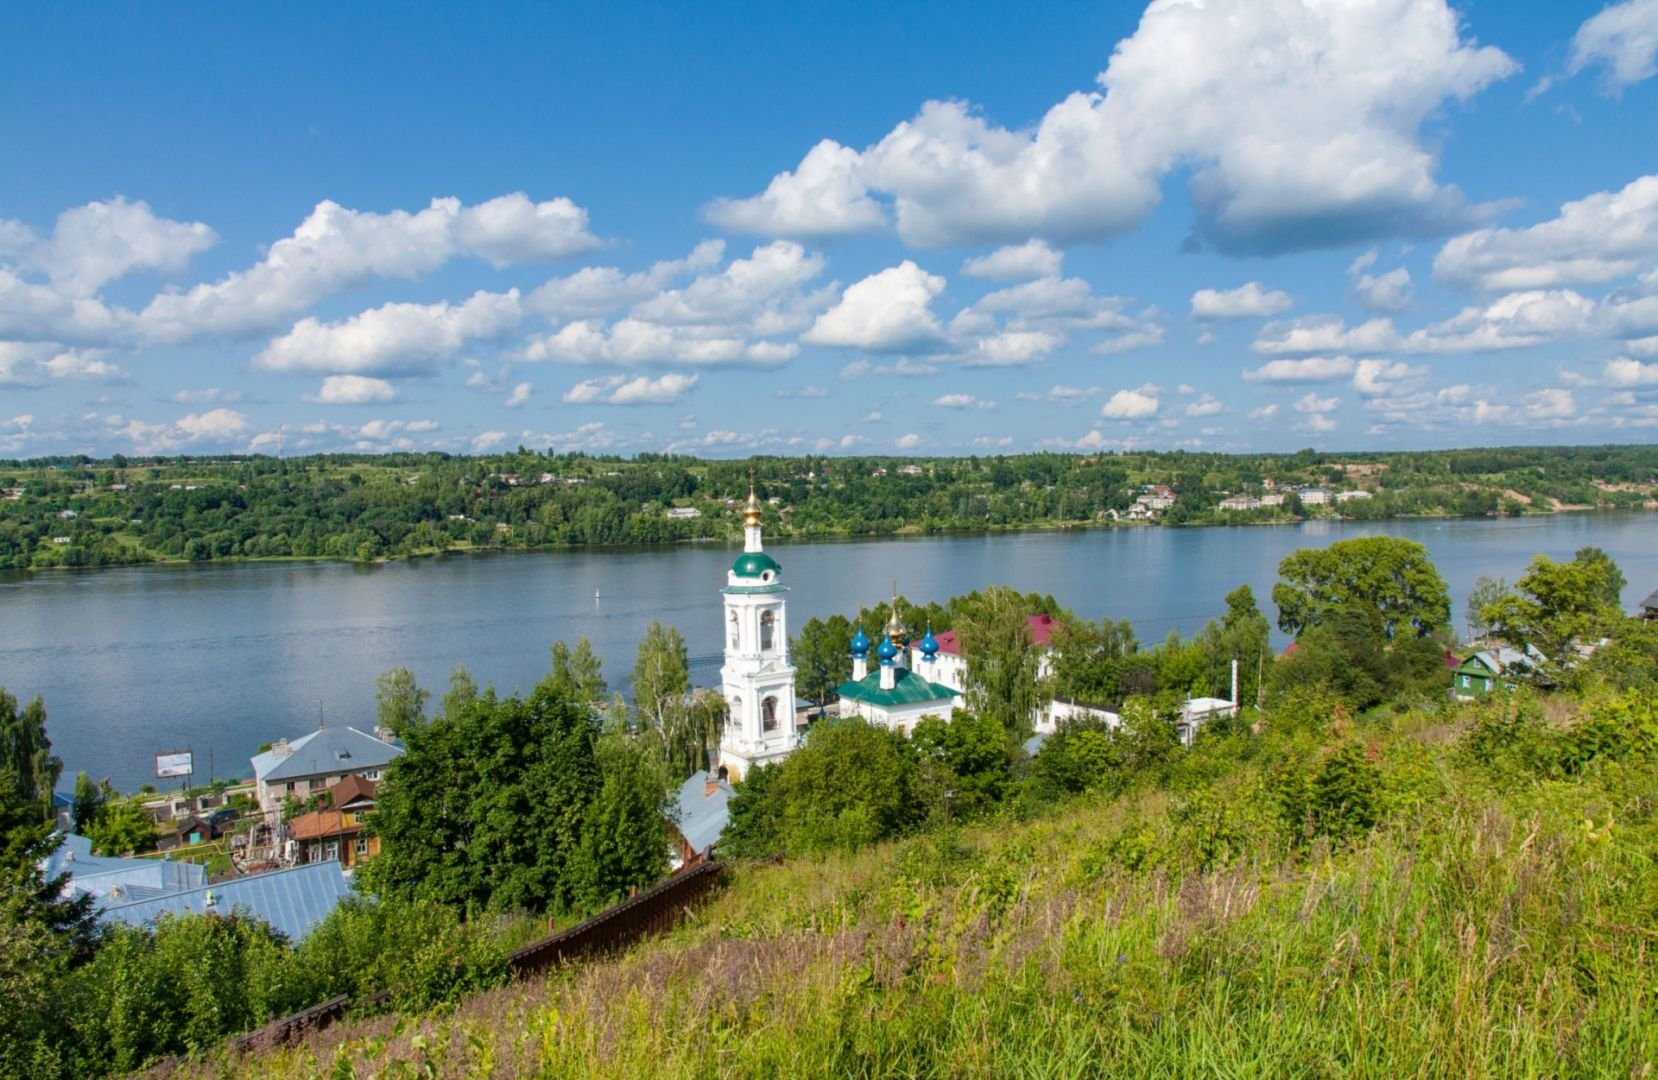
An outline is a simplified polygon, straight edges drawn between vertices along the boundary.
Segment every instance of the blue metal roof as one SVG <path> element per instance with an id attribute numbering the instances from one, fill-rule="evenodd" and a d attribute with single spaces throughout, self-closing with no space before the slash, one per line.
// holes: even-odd
<path id="1" fill-rule="evenodd" d="M 122 867 L 98 873 L 76 874 L 69 884 L 68 891 L 75 894 L 86 893 L 113 900 L 118 897 L 135 898 L 142 895 L 160 896 L 202 887 L 207 884 L 205 867 L 196 864 L 157 859 L 125 859 Z"/>
<path id="2" fill-rule="evenodd" d="M 1027 755 L 1034 757 L 1038 755 L 1048 738 L 1048 733 L 1038 733 L 1033 735 L 1023 742 L 1022 746 Z"/>
<path id="3" fill-rule="evenodd" d="M 164 914 L 184 915 L 241 910 L 264 921 L 293 941 L 301 940 L 350 893 L 350 886 L 338 861 L 326 861 L 218 882 L 199 888 L 154 898 L 104 906 L 98 915 L 102 921 L 137 926 L 149 924 Z"/>
<path id="4" fill-rule="evenodd" d="M 693 851 L 699 854 L 706 852 L 718 839 L 729 819 L 729 801 L 733 791 L 727 781 L 719 781 L 712 793 L 707 793 L 707 785 L 710 775 L 706 770 L 699 770 L 681 784 L 676 797 L 679 831 Z"/>
<path id="5" fill-rule="evenodd" d="M 43 861 L 42 868 L 48 880 L 66 872 L 71 876 L 63 891 L 70 896 L 88 893 L 101 898 L 119 890 L 135 897 L 140 894 L 159 895 L 206 885 L 206 871 L 201 865 L 167 859 L 143 859 L 94 856 L 90 839 L 76 834 L 62 834 L 59 846 Z"/>
<path id="6" fill-rule="evenodd" d="M 287 755 L 279 756 L 275 748 L 256 755 L 251 759 L 256 778 L 268 782 L 337 773 L 358 772 L 383 768 L 404 752 L 402 748 L 348 726 L 321 728 L 287 744 Z"/>

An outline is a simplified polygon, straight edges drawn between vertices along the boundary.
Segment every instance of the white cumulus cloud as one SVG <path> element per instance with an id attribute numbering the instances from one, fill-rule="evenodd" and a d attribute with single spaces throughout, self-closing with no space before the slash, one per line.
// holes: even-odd
<path id="1" fill-rule="evenodd" d="M 885 219 L 876 195 L 891 198 L 901 237 L 921 246 L 1020 241 L 1035 237 L 1061 243 L 1101 237 L 1139 224 L 1159 202 L 1161 180 L 1178 168 L 1195 167 L 1191 187 L 1201 237 L 1225 249 L 1265 251 L 1332 245 L 1370 236 L 1441 232 L 1469 218 L 1459 191 L 1435 181 L 1435 156 L 1419 139 L 1419 127 L 1448 100 L 1465 100 L 1517 68 L 1502 51 L 1464 42 L 1456 15 L 1443 0 L 1364 0 L 1343 4 L 1310 4 L 1297 0 L 1154 0 L 1133 35 L 1118 44 L 1094 91 L 1075 91 L 1025 130 L 996 126 L 962 101 L 932 101 L 863 152 L 826 140 L 754 198 L 718 201 L 706 212 L 729 228 L 780 235 L 832 235 L 879 227 Z"/>
<path id="2" fill-rule="evenodd" d="M 1244 372 L 1244 380 L 1252 382 L 1283 383 L 1304 383 L 1336 381 L 1348 378 L 1355 371 L 1356 362 L 1349 356 L 1327 356 L 1293 360 L 1289 359 L 1273 360 L 1253 370 Z"/>
<path id="3" fill-rule="evenodd" d="M 517 326 L 523 316 L 517 289 L 504 293 L 479 292 L 460 304 L 441 302 L 433 304 L 389 303 L 333 324 L 309 317 L 301 320 L 288 333 L 271 341 L 252 361 L 254 368 L 267 371 L 366 374 L 396 374 L 434 370 L 473 342 L 496 340 Z"/>
<path id="4" fill-rule="evenodd" d="M 960 410 L 976 409 L 981 410 L 994 408 L 997 403 L 977 398 L 975 395 L 963 393 L 944 394 L 933 400 L 931 404 L 936 407 Z"/>
<path id="5" fill-rule="evenodd" d="M 1556 217 L 1526 228 L 1484 228 L 1450 239 L 1434 258 L 1434 274 L 1440 280 L 1490 291 L 1544 289 L 1576 284 L 1598 284 L 1632 274 L 1658 255 L 1658 174 L 1639 177 L 1617 191 L 1599 192 L 1562 205 Z"/>
<path id="6" fill-rule="evenodd" d="M 746 199 L 717 199 L 703 209 L 708 221 L 734 232 L 808 239 L 824 238 L 877 228 L 886 223 L 886 211 L 869 195 L 860 154 L 827 138 L 812 148 L 795 170 L 777 175 L 762 194 Z"/>
<path id="7" fill-rule="evenodd" d="M 1200 289 L 1191 296 L 1191 317 L 1202 320 L 1230 320 L 1251 317 L 1264 317 L 1280 314 L 1293 306 L 1293 300 L 1286 291 L 1266 289 L 1260 282 L 1252 281 L 1231 290 Z"/>
<path id="8" fill-rule="evenodd" d="M 1647 363 L 1628 357 L 1620 357 L 1607 363 L 1604 374 L 1605 381 L 1612 385 L 1625 387 L 1644 386 L 1658 386 L 1658 362 Z"/>
<path id="9" fill-rule="evenodd" d="M 22 222 L 0 220 L 0 256 L 10 255 L 45 274 L 56 288 L 69 297 L 90 297 L 106 284 L 136 270 L 178 271 L 192 258 L 214 245 L 219 237 L 204 223 L 175 221 L 156 216 L 146 202 L 116 197 L 107 201 L 96 201 L 61 212 L 49 237 L 40 239 Z"/>
<path id="10" fill-rule="evenodd" d="M 326 298 L 378 278 L 412 279 L 431 272 L 456 256 L 471 255 L 499 265 L 522 260 L 562 258 L 592 250 L 599 242 L 588 230 L 587 212 L 563 197 L 536 204 L 519 192 L 469 207 L 454 198 L 435 198 L 427 208 L 414 213 L 398 210 L 387 213 L 351 210 L 327 199 L 319 204 L 291 235 L 273 243 L 260 263 L 214 282 L 156 296 L 139 316 L 143 335 L 148 341 L 179 342 L 203 336 L 235 336 L 272 330 Z"/>
<path id="11" fill-rule="evenodd" d="M 870 352 L 928 351 L 939 347 L 944 331 L 929 305 L 945 290 L 945 278 L 927 272 L 908 259 L 899 265 L 879 271 L 848 287 L 835 305 L 821 315 L 800 339 L 807 344 L 859 349 Z"/>
<path id="12" fill-rule="evenodd" d="M 564 402 L 579 404 L 637 405 L 678 404 L 701 381 L 698 374 L 668 373 L 655 378 L 640 376 L 630 378 L 620 375 L 595 378 L 578 383 L 565 393 L 563 397 Z"/>
<path id="13" fill-rule="evenodd" d="M 354 405 L 396 401 L 398 394 L 396 388 L 389 382 L 382 379 L 357 375 L 333 375 L 325 378 L 317 394 L 305 400 L 321 404 Z"/>
<path id="14" fill-rule="evenodd" d="M 531 341 L 519 354 L 524 360 L 632 366 L 662 363 L 771 366 L 785 363 L 799 352 L 797 343 L 775 339 L 805 327 L 830 300 L 823 291 L 807 291 L 804 287 L 822 271 L 823 258 L 790 241 L 778 241 L 757 247 L 748 257 L 736 259 L 716 272 L 719 252 L 701 245 L 692 256 L 701 272 L 684 287 L 658 290 L 648 295 L 635 295 L 627 315 L 609 324 L 599 318 L 578 319 Z"/>
<path id="15" fill-rule="evenodd" d="M 1610 5 L 1583 23 L 1574 36 L 1568 70 L 1572 75 L 1596 64 L 1605 66 L 1605 85 L 1609 91 L 1616 92 L 1658 73 L 1658 0 L 1626 0 Z"/>
<path id="16" fill-rule="evenodd" d="M 1061 272 L 1063 253 L 1037 238 L 1021 244 L 1004 246 L 984 256 L 966 259 L 961 270 L 966 275 L 994 281 L 1015 281 L 1048 277 L 1057 278 Z"/>
<path id="17" fill-rule="evenodd" d="M 1403 311 L 1409 306 L 1412 295 L 1412 278 L 1407 268 L 1401 267 L 1379 274 L 1372 274 L 1367 271 L 1377 260 L 1377 252 L 1373 249 L 1355 259 L 1347 270 L 1354 298 L 1368 310 L 1391 313 Z"/>
<path id="18" fill-rule="evenodd" d="M 1116 391 L 1102 407 L 1101 414 L 1104 418 L 1123 420 L 1145 419 L 1156 415 L 1160 406 L 1156 388 L 1148 385 L 1135 389 L 1125 389 Z"/>

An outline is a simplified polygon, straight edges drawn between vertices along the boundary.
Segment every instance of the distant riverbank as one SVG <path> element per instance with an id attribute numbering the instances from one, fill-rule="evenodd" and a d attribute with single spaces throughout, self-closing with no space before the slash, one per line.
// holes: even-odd
<path id="1" fill-rule="evenodd" d="M 894 540 L 990 537 L 1035 533 L 1154 529 L 1200 529 L 1254 527 L 1294 527 L 1312 523 L 1364 524 L 1382 522 L 1501 520 L 1513 518 L 1544 519 L 1568 515 L 1614 515 L 1658 512 L 1658 501 L 1637 509 L 1576 506 L 1521 513 L 1486 512 L 1477 514 L 1429 513 L 1363 517 L 1337 514 L 1295 516 L 1240 513 L 1229 519 L 1109 521 L 1049 521 L 970 528 L 934 528 L 907 526 L 887 531 L 862 533 L 821 531 L 805 534 L 782 532 L 767 535 L 771 542 L 790 545 L 848 543 Z M 567 553 L 585 551 L 612 553 L 673 549 L 689 546 L 741 546 L 741 534 L 733 532 L 730 536 L 697 536 L 656 543 L 569 543 L 536 545 L 504 543 L 482 546 L 460 543 L 364 558 L 341 555 L 235 555 L 205 559 L 174 557 L 139 558 L 88 565 L 50 565 L 12 568 L 16 573 L 158 566 L 293 564 L 340 564 L 369 566 L 449 557 Z"/>

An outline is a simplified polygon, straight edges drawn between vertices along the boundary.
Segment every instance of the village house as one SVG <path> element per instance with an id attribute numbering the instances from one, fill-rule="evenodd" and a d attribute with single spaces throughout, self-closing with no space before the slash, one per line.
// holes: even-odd
<path id="1" fill-rule="evenodd" d="M 1101 704 L 1085 702 L 1071 697 L 1056 696 L 1049 704 L 1042 720 L 1035 725 L 1036 734 L 1044 737 L 1058 729 L 1062 723 L 1086 720 L 1097 720 L 1113 731 L 1121 725 L 1121 715 Z"/>
<path id="2" fill-rule="evenodd" d="M 667 509 L 665 516 L 671 520 L 684 520 L 697 519 L 702 516 L 701 510 L 695 507 L 672 507 Z"/>
<path id="3" fill-rule="evenodd" d="M 1263 494 L 1259 500 L 1259 505 L 1264 508 L 1267 507 L 1281 507 L 1284 503 L 1286 498 L 1283 494 L 1277 493 Z"/>
<path id="4" fill-rule="evenodd" d="M 1165 485 L 1154 485 L 1143 489 L 1143 493 L 1137 496 L 1135 501 L 1139 505 L 1154 511 L 1167 509 L 1173 506 L 1178 499 L 1178 495 Z"/>
<path id="5" fill-rule="evenodd" d="M 1329 488 L 1322 486 L 1308 486 L 1295 489 L 1304 506 L 1318 506 L 1331 504 L 1333 494 Z"/>
<path id="6" fill-rule="evenodd" d="M 403 752 L 402 747 L 364 733 L 352 727 L 325 727 L 291 742 L 281 738 L 270 749 L 252 757 L 258 805 L 272 825 L 279 821 L 284 800 L 291 796 L 302 800 L 321 793 L 353 774 L 378 782 L 384 769 Z"/>
<path id="7" fill-rule="evenodd" d="M 733 788 L 726 775 L 699 770 L 683 781 L 676 794 L 674 818 L 669 822 L 670 862 L 674 870 L 694 864 L 707 857 L 729 820 L 729 803 Z"/>
<path id="8" fill-rule="evenodd" d="M 1206 724 L 1215 719 L 1235 717 L 1238 711 L 1238 702 L 1212 697 L 1187 698 L 1182 704 L 1180 718 L 1175 725 L 1182 744 L 1189 747 L 1195 742 L 1196 735 Z"/>
<path id="9" fill-rule="evenodd" d="M 960 694 L 964 692 L 966 685 L 966 661 L 962 655 L 958 635 L 953 631 L 945 631 L 937 635 L 936 666 L 928 669 L 928 677 Z M 1059 624 L 1050 614 L 1040 614 L 1027 617 L 1027 629 L 1032 644 L 1039 652 L 1037 675 L 1040 680 L 1049 677 L 1053 670 L 1053 636 Z M 924 660 L 919 643 L 912 651 L 912 662 L 918 665 Z"/>
<path id="10" fill-rule="evenodd" d="M 1222 500 L 1219 504 L 1219 509 L 1223 511 L 1250 511 L 1258 509 L 1263 505 L 1262 500 L 1246 494 L 1237 494 Z"/>
<path id="11" fill-rule="evenodd" d="M 46 880 L 68 875 L 61 894 L 66 900 L 88 894 L 98 902 L 153 897 L 206 885 L 206 871 L 202 865 L 168 859 L 137 859 L 93 855 L 91 839 L 70 833 L 62 836 L 60 845 L 39 864 Z"/>
<path id="12" fill-rule="evenodd" d="M 1532 646 L 1527 646 L 1525 653 L 1507 646 L 1481 650 L 1464 659 L 1452 671 L 1451 696 L 1458 700 L 1473 700 L 1487 695 L 1499 689 L 1514 690 L 1518 679 L 1535 672 L 1547 661 L 1546 657 Z"/>
<path id="13" fill-rule="evenodd" d="M 209 813 L 190 813 L 177 821 L 176 831 L 159 835 L 155 846 L 160 852 L 207 843 L 220 839 L 231 831 L 238 816 L 235 811 L 226 808 Z"/>
<path id="14" fill-rule="evenodd" d="M 300 864 L 335 860 L 348 869 L 356 867 L 379 853 L 380 837 L 369 835 L 364 826 L 366 817 L 372 813 L 377 804 L 376 783 L 354 773 L 327 790 L 327 806 L 298 816 L 288 822 L 289 839 L 293 842 L 295 858 Z"/>
<path id="15" fill-rule="evenodd" d="M 1350 490 L 1336 493 L 1334 498 L 1337 503 L 1344 503 L 1356 500 L 1367 500 L 1373 497 L 1372 493 L 1364 490 Z"/>
<path id="16" fill-rule="evenodd" d="M 1658 590 L 1654 592 L 1641 602 L 1638 613 L 1640 617 L 1647 621 L 1658 621 Z"/>

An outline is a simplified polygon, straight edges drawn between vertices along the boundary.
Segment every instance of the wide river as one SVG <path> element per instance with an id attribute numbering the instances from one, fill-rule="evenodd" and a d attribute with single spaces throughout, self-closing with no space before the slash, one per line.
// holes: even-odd
<path id="1" fill-rule="evenodd" d="M 707 546 L 446 558 L 369 566 L 317 563 L 142 567 L 0 576 L 0 685 L 21 699 L 44 695 L 51 739 L 65 763 L 65 788 L 80 768 L 130 791 L 152 779 L 154 753 L 192 747 L 200 780 L 250 775 L 248 759 L 260 743 L 311 731 L 319 721 L 372 728 L 376 675 L 394 665 L 408 666 L 437 698 L 456 664 L 504 693 L 529 688 L 546 672 L 551 641 L 590 638 L 613 686 L 624 686 L 638 642 L 652 618 L 676 626 L 687 640 L 694 682 L 712 684 L 720 663 L 720 589 L 735 549 Z M 1424 542 L 1450 586 L 1457 613 L 1478 575 L 1519 577 L 1534 552 L 1567 559 L 1584 544 L 1605 548 L 1627 574 L 1626 609 L 1658 587 L 1658 513 L 1230 528 L 1147 528 L 772 546 L 789 586 L 789 626 L 881 600 L 895 580 L 907 598 L 940 600 L 993 583 L 1049 594 L 1083 616 L 1129 618 L 1143 641 L 1158 642 L 1173 628 L 1187 635 L 1224 610 L 1224 593 L 1248 581 L 1271 619 L 1270 591 L 1280 559 L 1296 548 L 1381 532 Z"/>

